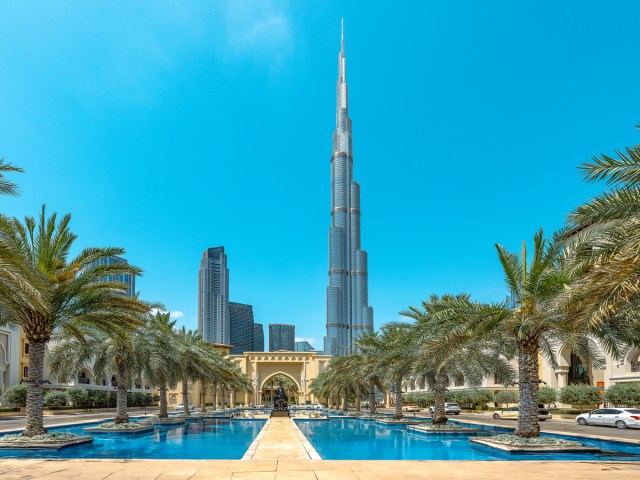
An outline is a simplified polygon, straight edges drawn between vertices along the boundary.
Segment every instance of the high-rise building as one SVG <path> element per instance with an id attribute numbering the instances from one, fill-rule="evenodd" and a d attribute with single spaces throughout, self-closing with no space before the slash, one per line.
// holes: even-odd
<path id="1" fill-rule="evenodd" d="M 253 344 L 253 351 L 258 352 L 263 352 L 265 347 L 264 346 L 264 329 L 263 325 L 258 323 L 254 323 Z"/>
<path id="2" fill-rule="evenodd" d="M 130 274 L 124 274 L 111 275 L 104 277 L 101 281 L 110 282 L 118 282 L 126 285 L 126 296 L 131 298 L 135 296 L 135 276 Z M 92 262 L 91 266 L 101 265 L 128 264 L 127 260 L 121 257 L 115 256 L 108 256 Z"/>
<path id="3" fill-rule="evenodd" d="M 229 309 L 229 272 L 227 266 L 227 258 L 223 246 L 213 248 L 209 248 L 204 252 L 200 263 L 199 278 L 198 313 L 198 328 L 203 338 L 209 342 L 225 344 L 229 344 L 230 340 Z"/>
<path id="4" fill-rule="evenodd" d="M 288 324 L 269 324 L 269 351 L 285 350 L 294 351 L 295 345 L 295 326 Z"/>
<path id="5" fill-rule="evenodd" d="M 295 344 L 295 351 L 297 352 L 318 351 L 307 341 L 296 341 Z"/>
<path id="6" fill-rule="evenodd" d="M 343 32 L 339 57 L 337 88 L 336 128 L 333 134 L 333 153 L 331 157 L 331 226 L 329 230 L 329 284 L 327 288 L 327 334 L 324 340 L 324 353 L 330 355 L 340 355 L 349 353 L 353 345 L 364 332 L 373 332 L 373 310 L 368 304 L 368 276 L 367 253 L 360 248 L 360 195 L 359 184 L 353 181 L 352 124 L 348 114 L 348 95 Z"/>
<path id="7" fill-rule="evenodd" d="M 249 351 L 254 351 L 254 323 L 253 310 L 251 305 L 242 304 L 233 302 L 229 302 L 230 326 L 230 343 L 232 347 L 229 354 L 242 354 Z"/>

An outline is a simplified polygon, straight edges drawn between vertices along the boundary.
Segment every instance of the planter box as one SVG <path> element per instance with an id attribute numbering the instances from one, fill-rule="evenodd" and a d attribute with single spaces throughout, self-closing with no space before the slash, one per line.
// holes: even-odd
<path id="1" fill-rule="evenodd" d="M 422 433 L 431 434 L 464 434 L 468 435 L 477 433 L 479 429 L 475 429 L 470 427 L 464 427 L 452 429 L 432 429 L 426 428 L 420 425 L 407 426 L 408 431 L 409 430 L 417 431 Z"/>
<path id="2" fill-rule="evenodd" d="M 18 442 L 0 442 L 0 449 L 38 449 L 57 450 L 68 447 L 92 442 L 95 440 L 90 436 L 81 436 L 76 438 L 67 440 L 63 440 L 55 442 L 34 442 L 30 443 Z"/>
<path id="3" fill-rule="evenodd" d="M 185 422 L 184 418 L 169 417 L 167 418 L 151 417 L 147 417 L 144 421 L 152 424 L 153 425 L 175 425 L 184 424 Z"/>
<path id="4" fill-rule="evenodd" d="M 587 446 L 539 445 L 511 445 L 492 441 L 489 439 L 472 438 L 471 442 L 486 446 L 506 452 L 511 453 L 592 453 L 599 452 L 601 448 Z"/>
<path id="5" fill-rule="evenodd" d="M 404 419 L 399 420 L 389 419 L 376 419 L 375 422 L 390 425 L 396 425 L 400 426 L 407 425 L 416 425 L 421 423 L 425 423 L 425 419 Z"/>
<path id="6" fill-rule="evenodd" d="M 135 428 L 124 428 L 120 429 L 116 428 L 110 428 L 92 427 L 84 428 L 83 431 L 87 433 L 112 434 L 128 434 L 145 433 L 154 430 L 154 426 L 149 424 L 142 424 Z"/>

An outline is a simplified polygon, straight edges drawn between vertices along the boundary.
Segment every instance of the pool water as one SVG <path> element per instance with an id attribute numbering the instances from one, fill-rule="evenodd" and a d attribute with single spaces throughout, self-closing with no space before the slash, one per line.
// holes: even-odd
<path id="1" fill-rule="evenodd" d="M 240 459 L 263 427 L 266 420 L 253 420 L 231 421 L 224 419 L 209 419 L 189 422 L 181 425 L 163 426 L 156 427 L 153 432 L 134 434 L 90 434 L 95 438 L 93 443 L 64 448 L 57 451 L 39 450 L 24 450 L 4 449 L 0 450 L 0 458 L 12 457 L 29 458 L 107 458 L 130 459 Z M 83 428 L 100 424 L 100 422 L 64 427 L 49 428 L 49 432 L 68 432 L 83 435 Z"/>
<path id="2" fill-rule="evenodd" d="M 298 426 L 322 458 L 328 460 L 525 460 L 577 460 L 640 461 L 640 446 L 615 442 L 600 441 L 582 438 L 561 437 L 578 440 L 587 445 L 600 447 L 604 452 L 597 454 L 511 454 L 469 442 L 469 435 L 461 434 L 426 434 L 409 430 L 402 426 L 389 425 L 349 418 L 341 419 L 334 418 L 328 421 L 315 421 L 295 420 Z M 479 429 L 477 436 L 487 436 L 505 432 L 510 430 L 472 425 L 468 425 Z"/>

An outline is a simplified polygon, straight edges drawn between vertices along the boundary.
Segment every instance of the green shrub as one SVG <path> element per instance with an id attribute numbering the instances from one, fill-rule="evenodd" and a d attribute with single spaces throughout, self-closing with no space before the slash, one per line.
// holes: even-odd
<path id="1" fill-rule="evenodd" d="M 628 405 L 626 406 L 640 405 L 640 383 L 629 383 L 627 384 L 616 384 L 610 387 L 606 390 L 605 397 L 607 401 L 616 405 Z"/>
<path id="2" fill-rule="evenodd" d="M 66 392 L 62 391 L 50 390 L 44 396 L 44 402 L 45 406 L 49 407 L 54 406 L 65 406 L 69 398 Z"/>
<path id="3" fill-rule="evenodd" d="M 545 386 L 539 387 L 538 397 L 539 395 L 539 403 L 544 404 L 550 404 L 556 402 L 558 394 L 557 390 L 551 387 Z"/>
<path id="4" fill-rule="evenodd" d="M 562 388 L 559 393 L 559 401 L 566 404 L 579 405 L 581 413 L 584 405 L 593 405 L 601 402 L 601 394 L 600 390 L 597 386 L 589 385 L 569 385 Z"/>
<path id="5" fill-rule="evenodd" d="M 101 390 L 88 390 L 88 394 L 87 403 L 92 406 L 102 407 L 104 406 L 108 406 L 109 399 L 110 393 L 109 391 Z"/>
<path id="6" fill-rule="evenodd" d="M 27 396 L 27 388 L 26 384 L 16 384 L 9 388 L 5 391 L 2 397 L 4 401 L 17 405 L 25 405 Z"/>
<path id="7" fill-rule="evenodd" d="M 509 404 L 514 404 L 518 402 L 519 396 L 517 391 L 509 390 L 499 390 L 495 395 L 495 402 L 509 406 Z"/>
<path id="8" fill-rule="evenodd" d="M 19 412 L 21 408 L 17 407 L 0 407 L 0 413 L 11 412 Z"/>
<path id="9" fill-rule="evenodd" d="M 71 387 L 66 392 L 73 406 L 78 407 L 86 407 L 88 403 L 88 399 L 89 397 L 87 389 L 76 387 Z"/>

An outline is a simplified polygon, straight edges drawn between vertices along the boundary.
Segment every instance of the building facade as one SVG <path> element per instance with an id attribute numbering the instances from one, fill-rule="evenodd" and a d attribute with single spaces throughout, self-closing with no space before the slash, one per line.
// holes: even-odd
<path id="1" fill-rule="evenodd" d="M 297 352 L 318 351 L 307 341 L 296 341 L 295 344 L 295 351 Z"/>
<path id="2" fill-rule="evenodd" d="M 295 326 L 288 324 L 269 324 L 269 351 L 274 352 L 280 350 L 294 351 L 295 345 Z"/>
<path id="3" fill-rule="evenodd" d="M 227 266 L 227 256 L 224 251 L 224 246 L 209 248 L 204 252 L 200 263 L 198 301 L 198 329 L 204 339 L 210 342 L 224 344 L 230 344 L 229 281 L 229 272 Z"/>
<path id="4" fill-rule="evenodd" d="M 258 323 L 254 323 L 253 344 L 253 352 L 265 352 L 264 332 L 264 328 L 263 324 Z"/>
<path id="5" fill-rule="evenodd" d="M 254 319 L 252 306 L 233 302 L 229 302 L 230 324 L 230 334 L 231 354 L 241 354 L 248 351 L 254 351 Z"/>
<path id="6" fill-rule="evenodd" d="M 361 249 L 360 234 L 360 186 L 353 179 L 352 134 L 352 124 L 348 114 L 348 94 L 343 34 L 339 58 L 336 100 L 336 126 L 333 136 L 333 153 L 331 157 L 331 226 L 329 230 L 329 283 L 326 293 L 326 302 L 327 314 L 326 325 L 327 333 L 324 339 L 324 352 L 329 355 L 338 355 L 350 353 L 353 345 L 364 332 L 373 332 L 373 310 L 368 304 L 368 268 L 367 253 Z"/>
<path id="7" fill-rule="evenodd" d="M 126 296 L 131 298 L 135 296 L 135 276 L 128 274 L 120 274 L 116 275 L 105 276 L 101 281 L 110 282 L 118 282 L 126 285 Z M 128 264 L 127 260 L 121 257 L 115 256 L 109 256 L 92 262 L 92 266 L 101 265 Z"/>

